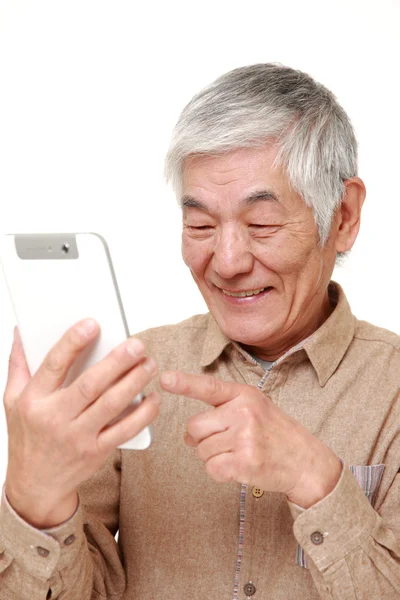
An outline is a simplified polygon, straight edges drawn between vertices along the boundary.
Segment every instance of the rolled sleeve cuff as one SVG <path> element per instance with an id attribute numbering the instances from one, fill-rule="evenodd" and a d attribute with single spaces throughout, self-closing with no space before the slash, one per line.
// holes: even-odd
<path id="1" fill-rule="evenodd" d="M 83 528 L 83 516 L 80 504 L 72 517 L 60 525 L 49 529 L 41 530 L 35 528 L 21 518 L 11 506 L 7 498 L 3 486 L 0 509 L 0 547 L 5 558 L 4 564 L 10 564 L 14 559 L 22 565 L 24 570 L 36 577 L 40 577 L 47 580 L 51 578 L 55 572 L 71 564 L 76 558 L 85 539 Z"/>
<path id="2" fill-rule="evenodd" d="M 341 476 L 334 490 L 327 496 L 311 507 L 305 510 L 289 501 L 289 507 L 294 520 L 293 531 L 298 543 L 320 571 L 325 569 L 361 544 L 372 532 L 380 517 L 374 510 L 351 472 L 348 468 L 343 468 Z"/>

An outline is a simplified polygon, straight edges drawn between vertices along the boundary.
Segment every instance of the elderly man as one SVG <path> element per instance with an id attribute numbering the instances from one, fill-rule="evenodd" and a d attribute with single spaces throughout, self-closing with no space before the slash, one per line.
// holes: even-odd
<path id="1" fill-rule="evenodd" d="M 50 352 L 39 371 L 30 379 L 17 332 L 13 348 L 5 397 L 10 442 L 9 461 L 0 516 L 0 600 L 80 599 L 146 600 L 219 598 L 291 600 L 385 598 L 400 598 L 399 336 L 354 318 L 341 287 L 330 281 L 336 258 L 350 250 L 357 236 L 366 188 L 357 175 L 357 148 L 350 121 L 331 93 L 306 74 L 282 66 L 262 64 L 234 70 L 215 81 L 187 104 L 176 126 L 166 164 L 183 209 L 183 257 L 211 312 L 174 325 L 149 330 L 123 344 L 66 389 L 59 387 L 76 356 L 97 337 L 98 325 L 85 331 L 82 322 L 70 330 Z M 161 396 L 163 408 L 156 420 L 154 444 L 143 453 L 114 449 L 157 417 Z M 136 412 L 108 430 L 104 427 L 145 385 L 149 395 Z"/>

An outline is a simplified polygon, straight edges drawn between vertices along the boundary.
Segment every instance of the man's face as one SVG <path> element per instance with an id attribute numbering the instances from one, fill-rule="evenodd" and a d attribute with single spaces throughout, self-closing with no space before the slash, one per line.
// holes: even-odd
<path id="1" fill-rule="evenodd" d="M 330 313 L 327 288 L 334 265 L 336 253 L 331 237 L 323 250 L 318 246 L 318 234 L 312 211 L 290 186 L 286 174 L 278 167 L 273 167 L 276 150 L 268 145 L 257 149 L 240 149 L 214 157 L 193 156 L 184 163 L 183 176 L 183 219 L 182 254 L 213 316 L 226 336 L 247 346 L 265 357 L 274 359 L 316 329 Z"/>

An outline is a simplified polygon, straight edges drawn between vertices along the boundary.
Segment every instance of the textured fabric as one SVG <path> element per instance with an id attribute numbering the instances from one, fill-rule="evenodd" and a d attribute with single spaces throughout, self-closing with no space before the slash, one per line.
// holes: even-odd
<path id="1" fill-rule="evenodd" d="M 374 505 L 375 496 L 378 490 L 385 466 L 383 465 L 362 465 L 358 466 L 350 465 L 349 468 L 360 487 L 372 505 Z M 296 561 L 298 565 L 308 569 L 308 560 L 304 550 L 298 545 L 296 553 Z M 300 512 L 304 512 L 303 508 Z"/>
<path id="2" fill-rule="evenodd" d="M 163 407 L 155 425 L 155 441 L 146 452 L 115 451 L 103 468 L 79 489 L 80 505 L 74 517 L 59 527 L 41 533 L 20 520 L 3 497 L 0 522 L 0 600 L 44 600 L 52 587 L 52 598 L 84 600 L 106 598 L 114 600 L 219 599 L 245 598 L 244 585 L 251 580 L 257 589 L 253 600 L 313 600 L 319 598 L 341 600 L 400 599 L 400 473 L 400 405 L 399 401 L 400 343 L 398 335 L 354 319 L 341 288 L 331 287 L 332 302 L 338 302 L 330 317 L 314 334 L 276 361 L 268 373 L 238 345 L 225 338 L 210 315 L 198 315 L 177 325 L 156 328 L 140 334 L 161 370 L 178 369 L 195 373 L 209 373 L 222 379 L 256 385 L 280 407 L 336 452 L 345 464 L 338 484 L 328 496 L 307 510 L 288 502 L 283 494 L 265 492 L 259 499 L 239 483 L 219 484 L 209 478 L 195 450 L 182 443 L 187 420 L 192 414 L 210 409 L 200 402 L 163 393 Z M 298 545 L 304 552 L 309 568 L 304 568 L 295 562 Z M 36 554 L 38 545 L 49 550 L 47 558 Z M 75 543 L 66 546 L 63 541 L 75 533 Z M 113 537 L 119 528 L 118 545 Z"/>

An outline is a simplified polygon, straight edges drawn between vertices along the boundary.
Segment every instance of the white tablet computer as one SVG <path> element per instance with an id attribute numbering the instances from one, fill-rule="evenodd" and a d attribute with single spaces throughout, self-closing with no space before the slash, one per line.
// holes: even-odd
<path id="1" fill-rule="evenodd" d="M 3 236 L 0 247 L 0 258 L 15 314 L 22 343 L 30 372 L 34 374 L 49 351 L 68 329 L 81 319 L 93 318 L 99 323 L 101 331 L 95 343 L 85 350 L 69 372 L 63 386 L 67 386 L 88 367 L 104 358 L 111 350 L 129 336 L 128 328 L 109 251 L 105 239 L 96 233 L 56 233 L 52 234 L 11 234 Z M 120 447 L 126 449 L 145 449 L 151 444 L 152 428 L 148 427 Z M 133 404 L 139 403 L 144 396 L 140 395 L 132 399 Z"/>

